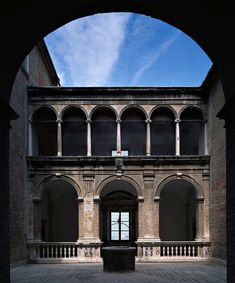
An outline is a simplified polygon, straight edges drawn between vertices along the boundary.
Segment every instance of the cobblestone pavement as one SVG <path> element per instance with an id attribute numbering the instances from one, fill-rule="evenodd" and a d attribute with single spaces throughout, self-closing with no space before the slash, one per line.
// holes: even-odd
<path id="1" fill-rule="evenodd" d="M 207 282 L 216 283 L 221 283 L 226 282 L 226 270 L 225 266 L 208 263 L 137 263 L 135 272 L 117 273 L 111 273 L 103 272 L 102 268 L 102 264 L 44 264 L 26 265 L 15 268 L 11 270 L 11 283 L 45 283 L 52 282 L 63 283 L 61 282 L 70 283 L 80 282 L 103 283 L 150 283 L 154 282 L 165 283 L 179 282 L 184 283 L 188 282 L 199 283 Z"/>

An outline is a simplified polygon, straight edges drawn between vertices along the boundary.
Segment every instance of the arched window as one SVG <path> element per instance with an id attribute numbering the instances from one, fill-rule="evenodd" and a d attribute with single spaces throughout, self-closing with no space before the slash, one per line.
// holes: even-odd
<path id="1" fill-rule="evenodd" d="M 160 237 L 162 241 L 191 241 L 195 240 L 196 234 L 196 195 L 194 186 L 190 183 L 184 180 L 174 180 L 167 183 L 162 190 L 160 196 L 160 208 L 159 212 L 160 218 Z"/>
<path id="2" fill-rule="evenodd" d="M 86 117 L 84 113 L 81 109 L 77 108 L 74 107 L 67 110 L 64 114 L 62 118 L 62 152 L 64 156 L 82 155 L 86 155 L 87 153 L 87 130 Z"/>
<path id="3" fill-rule="evenodd" d="M 54 112 L 49 108 L 44 107 L 46 108 L 41 108 L 36 110 L 33 115 L 32 120 L 32 135 L 33 151 L 33 155 L 44 156 L 52 156 L 57 155 L 57 129 L 56 116 Z"/>
<path id="4" fill-rule="evenodd" d="M 101 108 L 96 110 L 92 116 L 91 130 L 92 148 L 92 155 L 99 156 L 111 156 L 113 151 L 117 150 L 116 149 L 116 116 L 114 112 L 110 109 L 108 108 Z"/>
<path id="5" fill-rule="evenodd" d="M 160 108 L 155 110 L 151 116 L 151 147 L 152 145 L 151 151 L 152 155 L 175 155 L 175 121 L 174 123 L 175 118 L 174 115 L 171 110 L 170 110 L 166 108 Z"/>
<path id="6" fill-rule="evenodd" d="M 78 196 L 76 190 L 71 184 L 66 181 L 62 180 L 54 180 L 49 182 L 45 185 L 46 187 L 42 197 L 41 208 L 41 238 L 43 241 L 56 242 L 73 242 L 77 241 L 78 237 L 78 211 L 77 200 Z"/>
<path id="7" fill-rule="evenodd" d="M 181 122 L 180 125 L 180 151 L 181 155 L 201 155 L 205 154 L 205 150 L 204 129 L 205 125 L 204 124 L 204 120 L 202 114 L 198 109 L 191 107 L 185 109 L 182 113 L 180 117 Z"/>
<path id="8" fill-rule="evenodd" d="M 146 133 L 145 122 L 146 118 L 144 114 L 140 109 L 136 108 L 129 108 L 122 114 L 121 121 L 122 119 L 121 126 L 121 137 L 122 143 L 121 145 L 122 151 L 128 151 L 128 155 L 145 155 L 146 153 Z"/>

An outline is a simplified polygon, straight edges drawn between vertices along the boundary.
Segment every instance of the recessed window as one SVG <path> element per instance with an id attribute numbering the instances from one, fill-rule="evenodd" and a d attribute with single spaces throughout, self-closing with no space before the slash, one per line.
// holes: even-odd
<path id="1" fill-rule="evenodd" d="M 129 212 L 111 212 L 111 240 L 114 241 L 127 241 L 129 240 L 130 228 L 130 217 Z"/>

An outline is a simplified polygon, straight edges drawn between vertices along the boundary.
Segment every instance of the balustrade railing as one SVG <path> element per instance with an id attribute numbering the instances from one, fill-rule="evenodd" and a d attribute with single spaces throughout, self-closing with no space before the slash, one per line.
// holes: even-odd
<path id="1" fill-rule="evenodd" d="M 139 261 L 170 260 L 207 260 L 210 255 L 210 242 L 204 241 L 161 241 L 157 242 L 137 242 L 138 252 L 138 259 Z"/>
<path id="2" fill-rule="evenodd" d="M 101 261 L 100 256 L 100 247 L 101 243 L 92 243 L 88 244 L 69 242 L 31 242 L 27 244 L 28 253 L 28 257 L 30 261 L 39 262 L 64 262 L 69 261 L 69 262 L 73 261 L 78 262 L 96 262 Z"/>
<path id="3" fill-rule="evenodd" d="M 67 242 L 30 242 L 27 244 L 28 252 L 28 257 L 31 262 L 101 262 L 102 260 L 100 254 L 101 242 L 87 244 L 74 242 L 71 243 Z M 173 261 L 208 260 L 210 256 L 210 242 L 204 241 L 165 241 L 151 242 L 137 241 L 137 261 Z"/>

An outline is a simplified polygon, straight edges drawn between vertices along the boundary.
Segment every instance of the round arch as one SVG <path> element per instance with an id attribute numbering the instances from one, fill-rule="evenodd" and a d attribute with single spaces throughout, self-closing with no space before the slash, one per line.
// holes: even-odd
<path id="1" fill-rule="evenodd" d="M 144 108 L 138 105 L 128 105 L 124 107 L 121 111 L 118 116 L 119 121 L 120 120 L 122 119 L 122 115 L 127 111 L 134 109 L 138 109 L 139 110 L 144 114 L 145 118 L 146 121 L 148 119 L 148 115 Z"/>
<path id="2" fill-rule="evenodd" d="M 201 188 L 197 181 L 191 177 L 186 175 L 182 175 L 178 176 L 177 174 L 175 175 L 171 175 L 162 180 L 155 190 L 154 194 L 154 198 L 157 200 L 160 199 L 160 195 L 163 188 L 170 182 L 176 180 L 183 180 L 189 182 L 193 187 L 195 189 L 196 197 L 197 200 L 204 200 L 204 196 Z"/>
<path id="3" fill-rule="evenodd" d="M 115 114 L 116 120 L 118 116 L 117 112 L 112 106 L 108 105 L 99 105 L 95 107 L 94 107 L 89 114 L 88 119 L 91 120 L 93 119 L 94 114 L 98 111 L 103 109 L 105 110 L 107 109 L 112 111 Z"/>
<path id="4" fill-rule="evenodd" d="M 179 114 L 179 119 L 181 119 L 181 116 L 184 111 L 190 109 L 194 109 L 199 112 L 200 112 L 200 113 L 202 116 L 203 120 L 205 120 L 205 114 L 202 108 L 198 106 L 192 105 L 188 106 L 189 105 L 182 107 L 183 108 L 179 111 L 178 116 Z"/>
<path id="5" fill-rule="evenodd" d="M 162 109 L 167 109 L 167 110 L 171 111 L 171 112 L 174 116 L 175 119 L 177 119 L 177 115 L 178 116 L 175 110 L 172 106 L 166 105 L 158 105 L 156 106 L 150 111 L 149 115 L 150 121 L 151 119 L 151 118 L 154 112 Z"/>
<path id="6" fill-rule="evenodd" d="M 78 199 L 83 199 L 83 192 L 77 183 L 71 178 L 67 176 L 62 175 L 60 176 L 49 176 L 40 181 L 40 182 L 36 187 L 34 190 L 33 196 L 33 200 L 41 200 L 46 187 L 45 185 L 52 181 L 58 180 L 62 180 L 68 183 L 73 186 L 73 187 L 76 191 Z"/>
<path id="7" fill-rule="evenodd" d="M 63 117 L 66 113 L 68 111 L 71 109 L 76 109 L 81 110 L 84 115 L 85 115 L 86 119 L 88 119 L 88 115 L 85 109 L 79 105 L 69 105 L 65 107 L 64 107 L 58 116 L 59 119 L 62 120 L 63 120 Z"/>
<path id="8" fill-rule="evenodd" d="M 33 109 L 29 116 L 29 120 L 32 121 L 33 121 L 35 113 L 38 111 L 42 110 L 43 109 L 48 109 L 53 112 L 53 113 L 55 116 L 55 121 L 58 120 L 59 116 L 57 111 L 52 106 L 48 105 L 49 106 L 39 106 Z"/>
<path id="9" fill-rule="evenodd" d="M 113 181 L 117 181 L 117 177 L 115 176 L 110 176 L 102 181 L 97 187 L 95 193 L 95 199 L 99 199 L 102 191 L 105 186 L 106 186 Z M 135 189 L 137 193 L 137 197 L 139 198 L 143 198 L 143 193 L 141 188 L 136 181 L 131 178 L 126 176 L 122 176 L 122 180 L 130 184 Z"/>

